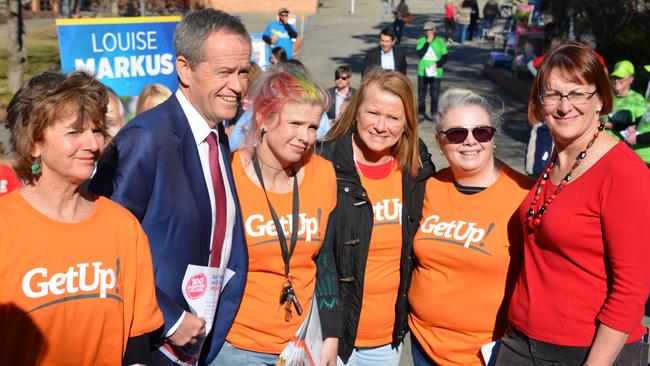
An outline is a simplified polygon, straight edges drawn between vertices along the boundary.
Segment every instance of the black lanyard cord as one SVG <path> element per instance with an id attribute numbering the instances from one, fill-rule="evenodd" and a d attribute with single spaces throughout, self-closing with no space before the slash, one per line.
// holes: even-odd
<path id="1" fill-rule="evenodd" d="M 299 201 L 297 175 L 294 175 L 293 190 L 292 218 L 291 235 L 291 247 L 287 248 L 287 243 L 283 228 L 280 223 L 277 215 L 269 199 L 264 183 L 258 158 L 256 153 L 254 153 L 252 159 L 253 166 L 258 179 L 266 197 L 267 202 L 276 230 L 283 258 L 285 270 L 285 275 L 288 276 L 290 272 L 290 259 L 295 249 L 297 243 L 298 235 Z"/>

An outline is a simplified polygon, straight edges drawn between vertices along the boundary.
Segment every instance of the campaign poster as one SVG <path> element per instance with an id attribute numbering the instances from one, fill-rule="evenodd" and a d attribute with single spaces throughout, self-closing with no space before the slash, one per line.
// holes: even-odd
<path id="1" fill-rule="evenodd" d="M 175 54 L 173 42 L 174 31 L 181 18 L 177 16 L 161 16 L 157 17 L 133 17 L 78 19 L 56 19 L 62 72 L 71 72 L 77 70 L 85 70 L 93 74 L 99 81 L 113 89 L 120 96 L 137 96 L 146 85 L 153 83 L 160 83 L 172 90 L 178 89 L 178 81 L 175 68 Z"/>

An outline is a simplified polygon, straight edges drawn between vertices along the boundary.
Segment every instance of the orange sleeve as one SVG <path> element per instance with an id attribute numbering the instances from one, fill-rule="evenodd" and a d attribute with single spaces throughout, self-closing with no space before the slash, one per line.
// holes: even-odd
<path id="1" fill-rule="evenodd" d="M 162 314 L 157 304 L 152 262 L 148 239 L 139 224 L 136 224 L 137 235 L 136 250 L 137 264 L 136 262 L 135 291 L 133 313 L 133 320 L 131 330 L 129 337 L 135 337 L 155 330 L 164 324 Z"/>

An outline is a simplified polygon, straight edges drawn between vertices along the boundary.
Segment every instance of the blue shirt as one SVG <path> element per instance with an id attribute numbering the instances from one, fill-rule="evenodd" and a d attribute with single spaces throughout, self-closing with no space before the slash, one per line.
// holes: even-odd
<path id="1" fill-rule="evenodd" d="M 279 46 L 285 49 L 287 55 L 287 59 L 292 59 L 292 41 L 284 26 L 279 21 L 274 21 L 269 24 L 264 31 L 264 36 L 271 38 L 276 37 L 278 40 L 276 44 L 270 46 L 273 47 Z M 293 25 L 289 24 L 292 30 L 297 33 L 296 29 Z"/>

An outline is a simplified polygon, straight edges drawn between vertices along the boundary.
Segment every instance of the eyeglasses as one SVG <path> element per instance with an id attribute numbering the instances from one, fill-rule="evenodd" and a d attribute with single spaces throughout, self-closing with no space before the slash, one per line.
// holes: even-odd
<path id="1" fill-rule="evenodd" d="M 575 92 L 575 91 L 568 94 L 554 93 L 544 94 L 539 97 L 541 103 L 546 106 L 552 106 L 557 105 L 561 102 L 562 98 L 567 98 L 568 102 L 574 105 L 578 105 L 585 104 L 591 97 L 597 93 L 597 91 L 591 92 Z"/>
<path id="2" fill-rule="evenodd" d="M 347 76 L 337 76 L 336 75 L 335 80 L 339 80 L 340 79 L 346 81 L 344 80 L 348 80 L 349 77 Z"/>
<path id="3" fill-rule="evenodd" d="M 446 135 L 448 141 L 453 144 L 460 144 L 466 141 L 470 131 L 475 140 L 480 143 L 485 143 L 490 141 L 493 137 L 496 131 L 495 127 L 487 126 L 480 126 L 472 128 L 459 127 L 455 128 L 451 128 L 445 131 L 439 130 L 438 132 L 442 134 Z"/>

